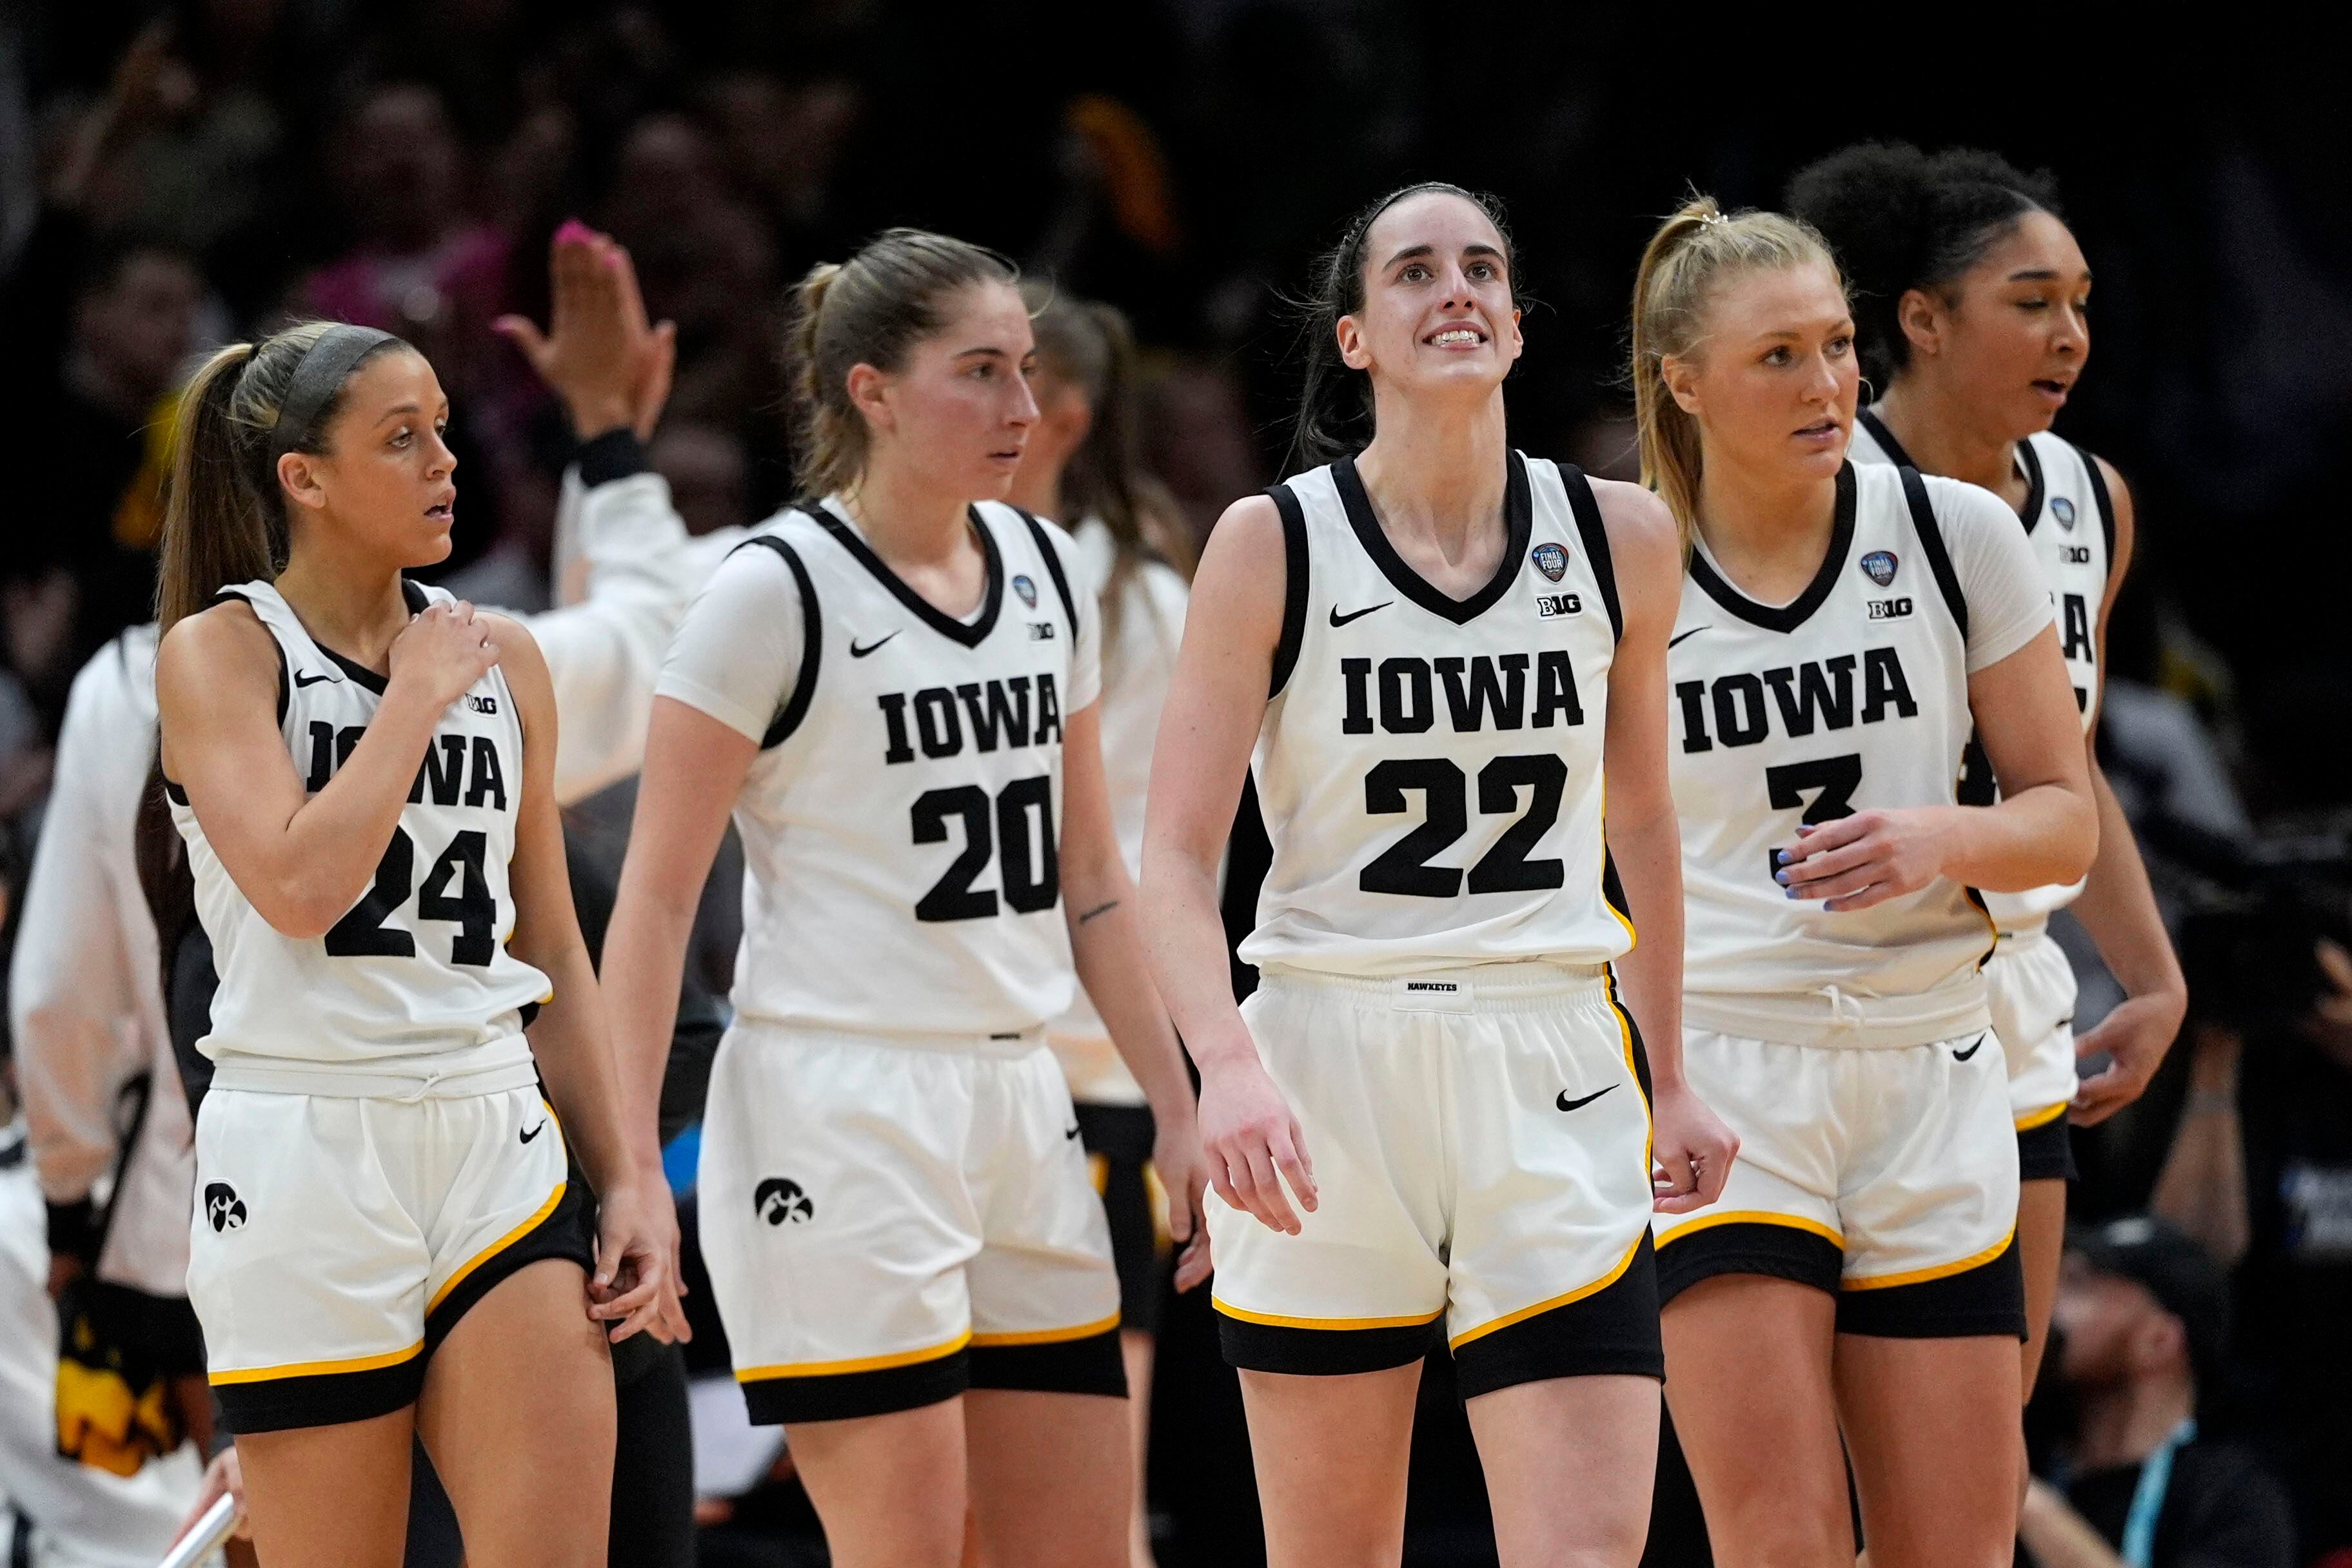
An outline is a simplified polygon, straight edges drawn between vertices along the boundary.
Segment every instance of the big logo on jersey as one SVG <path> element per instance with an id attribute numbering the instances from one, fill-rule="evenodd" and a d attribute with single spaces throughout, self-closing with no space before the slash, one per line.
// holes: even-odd
<path id="1" fill-rule="evenodd" d="M 245 1227 L 247 1218 L 247 1207 L 228 1184 L 214 1181 L 205 1188 L 205 1210 L 208 1223 L 216 1233 Z"/>
<path id="2" fill-rule="evenodd" d="M 814 1203 L 798 1184 L 786 1178 L 767 1178 L 759 1183 L 754 1195 L 754 1209 L 771 1227 L 804 1223 L 814 1218 Z"/>

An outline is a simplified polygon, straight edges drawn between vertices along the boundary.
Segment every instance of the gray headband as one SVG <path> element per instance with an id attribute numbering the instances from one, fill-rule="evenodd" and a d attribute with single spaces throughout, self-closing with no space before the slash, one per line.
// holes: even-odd
<path id="1" fill-rule="evenodd" d="M 333 399 L 352 370 L 362 358 L 383 343 L 401 341 L 394 335 L 375 329 L 335 322 L 306 350 L 292 373 L 271 438 L 270 465 L 274 468 L 278 459 L 307 439 L 322 412 Z"/>

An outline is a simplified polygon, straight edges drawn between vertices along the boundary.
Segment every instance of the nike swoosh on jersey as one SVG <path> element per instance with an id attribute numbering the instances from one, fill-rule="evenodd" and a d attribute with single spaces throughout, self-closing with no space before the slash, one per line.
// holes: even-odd
<path id="1" fill-rule="evenodd" d="M 1570 1100 L 1565 1091 L 1560 1092 L 1556 1102 L 1557 1108 L 1562 1112 L 1574 1111 L 1591 1103 L 1608 1092 L 1617 1085 L 1613 1083 L 1579 1099 Z"/>
<path id="2" fill-rule="evenodd" d="M 1329 625 L 1336 629 L 1381 609 L 1388 607 L 1394 601 L 1388 601 L 1344 614 L 1334 606 L 1329 612 Z"/>
<path id="3" fill-rule="evenodd" d="M 850 649 L 852 658 L 862 658 L 872 653 L 892 640 L 899 633 L 896 630 L 870 644 L 860 645 L 853 639 Z"/>
<path id="4" fill-rule="evenodd" d="M 1667 645 L 1670 650 L 1681 642 L 1688 638 L 1711 628 L 1706 626 L 1702 626 L 1679 634 L 1672 638 Z"/>
<path id="5" fill-rule="evenodd" d="M 540 1124 L 527 1131 L 522 1132 L 520 1136 L 520 1142 L 526 1145 L 532 1141 L 544 1130 L 547 1124 L 543 1121 Z"/>
<path id="6" fill-rule="evenodd" d="M 333 677 L 326 673 L 314 674 L 308 672 L 297 672 L 294 677 L 294 683 L 298 689 L 330 680 Z"/>
<path id="7" fill-rule="evenodd" d="M 1080 1126 L 1074 1125 L 1065 1130 L 1064 1135 L 1066 1139 L 1076 1139 L 1080 1136 L 1081 1130 Z"/>

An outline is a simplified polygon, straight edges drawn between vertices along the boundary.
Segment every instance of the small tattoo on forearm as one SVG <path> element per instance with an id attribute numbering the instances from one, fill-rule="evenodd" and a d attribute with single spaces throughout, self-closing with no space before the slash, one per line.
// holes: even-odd
<path id="1" fill-rule="evenodd" d="M 1081 914 L 1078 918 L 1078 924 L 1083 925 L 1088 923 L 1118 907 L 1120 901 L 1112 899 Z"/>

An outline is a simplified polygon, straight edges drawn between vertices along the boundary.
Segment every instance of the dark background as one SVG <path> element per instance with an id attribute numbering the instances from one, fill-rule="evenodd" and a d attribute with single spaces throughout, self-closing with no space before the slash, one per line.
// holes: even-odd
<path id="1" fill-rule="evenodd" d="M 2352 455 L 2352 199 L 2342 52 L 2251 7 L 2196 26 L 2101 29 L 2055 8 L 1793 11 L 1727 26 L 1702 9 L 1324 0 L 1114 0 L 1108 4 L 557 4 L 536 0 L 195 0 L 161 7 L 20 0 L 0 6 L 0 408 L 10 461 L 0 649 L 29 716 L 0 746 L 0 805 L 24 853 L 67 681 L 99 643 L 147 612 L 152 564 L 136 517 L 144 432 L 190 352 L 310 313 L 366 314 L 426 347 L 456 400 L 463 490 L 456 570 L 505 563 L 520 605 L 542 559 L 566 434 L 517 357 L 486 326 L 503 308 L 544 316 L 546 238 L 575 214 L 631 246 L 654 312 L 681 325 L 679 382 L 666 428 L 699 434 L 718 521 L 755 519 L 790 494 L 775 349 L 784 288 L 884 225 L 915 223 L 986 243 L 1130 314 L 1144 345 L 1148 453 L 1198 526 L 1279 471 L 1297 328 L 1286 300 L 1356 206 L 1404 180 L 1439 177 L 1499 194 L 1519 244 L 1528 350 L 1508 394 L 1517 444 L 1617 474 L 1631 463 L 1621 362 L 1633 262 L 1654 223 L 1695 185 L 1731 205 L 1772 204 L 1796 165 L 1864 136 L 1988 147 L 2061 177 L 2065 211 L 2096 271 L 2092 364 L 2059 429 L 2118 465 L 2138 497 L 2140 556 L 2114 632 L 2113 670 L 2193 701 L 2258 818 L 2346 805 L 2345 494 Z M 1199 1300 L 1171 1313 L 1163 1356 L 1154 1500 L 1170 1515 L 1163 1564 L 1245 1563 L 1258 1551 L 1237 1401 Z M 1478 1483 L 1441 1368 L 1425 1404 L 1414 1503 L 1414 1561 L 1480 1561 Z M 105 311 L 131 254 L 166 259 L 142 310 Z M 160 18 L 159 70 L 124 86 L 125 51 Z M 2120 1208 L 2145 1199 L 2144 1156 L 2090 1199 Z M 77 183 L 74 148 L 109 114 L 115 130 Z M 2160 1155 L 2168 1123 L 2136 1134 Z"/>

